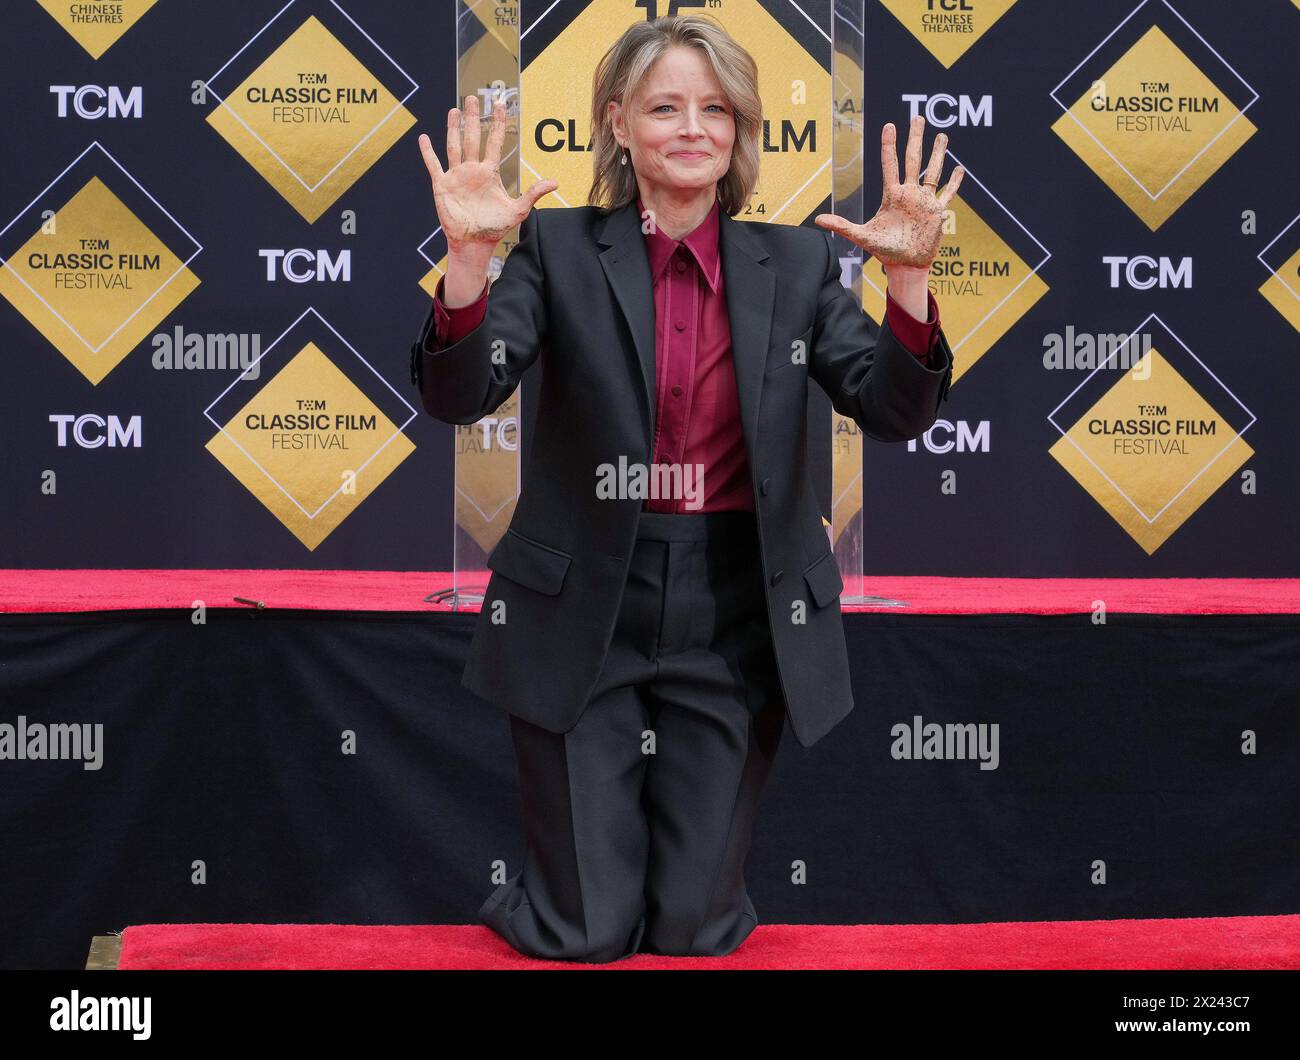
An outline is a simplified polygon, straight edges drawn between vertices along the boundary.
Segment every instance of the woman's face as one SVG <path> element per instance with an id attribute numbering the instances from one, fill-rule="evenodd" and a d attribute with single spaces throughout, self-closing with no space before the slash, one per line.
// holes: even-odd
<path id="1" fill-rule="evenodd" d="M 674 47 L 665 52 L 650 69 L 630 107 L 611 102 L 613 130 L 620 143 L 630 154 L 629 165 L 634 167 L 640 184 L 677 190 L 710 188 L 728 172 L 736 130 L 732 110 L 705 55 L 695 47 Z"/>

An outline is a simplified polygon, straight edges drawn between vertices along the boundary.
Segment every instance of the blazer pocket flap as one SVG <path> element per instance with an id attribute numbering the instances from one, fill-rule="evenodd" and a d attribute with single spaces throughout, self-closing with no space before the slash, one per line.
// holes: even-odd
<path id="1" fill-rule="evenodd" d="M 487 567 L 526 587 L 547 595 L 557 595 L 560 591 L 571 560 L 570 555 L 534 540 L 508 528 L 487 559 Z"/>
<path id="2" fill-rule="evenodd" d="M 769 345 L 765 374 L 793 365 L 807 366 L 811 353 L 810 348 L 814 324 L 801 334 L 789 340 L 779 340 Z M 796 354 L 801 359 L 795 360 Z"/>
<path id="3" fill-rule="evenodd" d="M 833 553 L 828 551 L 802 571 L 814 601 L 819 608 L 825 606 L 837 598 L 843 590 L 843 581 Z"/>

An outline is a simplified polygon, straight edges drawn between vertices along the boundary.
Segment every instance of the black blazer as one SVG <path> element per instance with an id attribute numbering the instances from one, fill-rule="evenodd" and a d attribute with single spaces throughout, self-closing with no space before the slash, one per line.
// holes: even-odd
<path id="1" fill-rule="evenodd" d="M 535 430 L 524 440 L 521 492 L 509 527 L 486 561 L 492 571 L 461 684 L 519 717 L 559 734 L 576 724 L 602 667 L 621 600 L 642 500 L 597 498 L 597 467 L 650 462 L 655 411 L 655 313 L 648 259 L 635 201 L 607 214 L 592 206 L 534 209 L 520 226 L 520 237 L 490 290 L 485 318 L 474 331 L 442 350 L 434 349 L 432 309 L 411 349 L 411 377 L 427 413 L 444 422 L 467 425 L 491 413 L 513 393 L 523 372 L 540 357 L 543 370 Z M 798 743 L 810 747 L 854 707 L 838 597 L 844 586 L 810 485 L 805 445 L 808 380 L 829 394 L 833 407 L 878 441 L 895 442 L 916 438 L 932 425 L 951 381 L 952 353 L 941 331 L 942 365 L 932 370 L 900 345 L 887 326 L 876 326 L 843 285 L 830 234 L 818 228 L 736 220 L 720 214 L 720 252 L 744 436 L 753 482 L 768 614 L 788 714 Z M 497 599 L 505 603 L 505 622 L 490 619 Z M 493 363 L 494 341 L 504 343 L 504 363 Z M 806 357 L 792 358 L 795 341 L 803 341 Z"/>

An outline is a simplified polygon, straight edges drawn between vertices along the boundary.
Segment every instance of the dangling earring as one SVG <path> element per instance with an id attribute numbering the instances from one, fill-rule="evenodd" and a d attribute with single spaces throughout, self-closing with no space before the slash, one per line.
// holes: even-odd
<path id="1" fill-rule="evenodd" d="M 628 165 L 628 155 L 626 151 L 624 151 L 621 161 L 621 165 Z"/>

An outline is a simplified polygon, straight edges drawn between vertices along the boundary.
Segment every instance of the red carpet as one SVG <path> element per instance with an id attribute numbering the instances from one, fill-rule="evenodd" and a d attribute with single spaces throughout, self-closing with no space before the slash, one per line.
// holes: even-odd
<path id="1" fill-rule="evenodd" d="M 211 607 L 252 606 L 236 602 L 235 596 L 264 602 L 267 607 L 361 611 L 449 611 L 444 605 L 423 602 L 426 594 L 452 587 L 451 572 L 161 569 L 147 570 L 8 570 L 0 570 L 0 612 L 58 612 L 144 608 L 190 608 L 197 598 Z M 991 613 L 1052 614 L 1089 612 L 1100 598 L 1113 613 L 1227 614 L 1300 613 L 1300 579 L 1190 578 L 971 578 L 867 576 L 863 592 L 905 601 L 908 607 L 883 610 L 934 614 L 978 614 Z M 878 607 L 844 605 L 844 611 L 882 610 Z M 482 572 L 477 584 L 485 584 L 489 572 Z"/>
<path id="2" fill-rule="evenodd" d="M 642 953 L 609 965 L 534 960 L 520 956 L 484 925 L 371 926 L 349 925 L 164 924 L 131 926 L 125 930 L 119 968 L 135 970 L 154 969 L 689 969 L 1300 969 L 1300 915 L 1251 917 L 996 923 L 953 925 L 760 925 L 734 954 L 723 958 L 659 957 Z"/>

